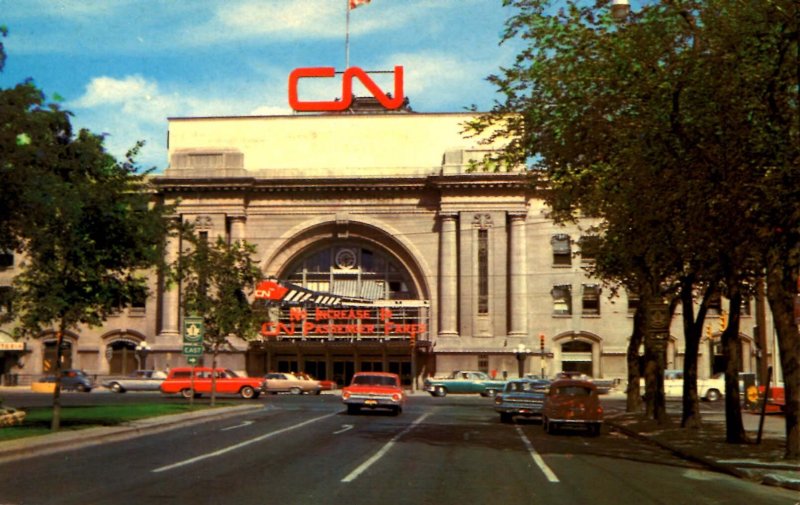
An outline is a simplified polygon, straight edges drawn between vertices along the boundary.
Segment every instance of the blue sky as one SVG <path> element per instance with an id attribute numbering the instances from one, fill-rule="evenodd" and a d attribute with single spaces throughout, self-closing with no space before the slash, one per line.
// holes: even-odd
<path id="1" fill-rule="evenodd" d="M 167 165 L 166 141 L 167 117 L 224 116 L 289 114 L 287 83 L 290 71 L 298 67 L 332 66 L 340 70 L 345 66 L 345 0 L 0 0 L 0 25 L 8 26 L 9 34 L 3 41 L 9 59 L 0 77 L 0 87 L 6 88 L 31 77 L 50 99 L 63 96 L 62 106 L 75 114 L 74 125 L 107 134 L 106 147 L 119 157 L 139 139 L 147 143 L 139 158 L 140 165 L 162 171 Z M 350 12 L 350 65 L 369 70 L 392 70 L 396 64 L 405 67 L 404 92 L 417 112 L 457 112 L 472 104 L 487 111 L 498 96 L 485 78 L 513 61 L 515 45 L 499 45 L 505 19 L 512 13 L 498 0 L 375 0 Z M 340 94 L 339 78 L 305 84 L 299 89 L 304 99 L 324 101 Z M 392 76 L 376 76 L 376 81 L 387 91 L 392 89 Z"/>

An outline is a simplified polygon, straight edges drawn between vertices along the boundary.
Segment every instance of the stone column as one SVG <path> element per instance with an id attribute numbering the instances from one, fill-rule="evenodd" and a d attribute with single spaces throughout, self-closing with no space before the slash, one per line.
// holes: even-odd
<path id="1" fill-rule="evenodd" d="M 231 238 L 231 243 L 245 240 L 245 229 L 246 217 L 242 215 L 235 216 L 228 216 L 231 224 Z"/>
<path id="2" fill-rule="evenodd" d="M 510 280 L 509 284 L 510 294 L 510 321 L 509 336 L 520 337 L 526 336 L 528 331 L 527 310 L 528 305 L 526 255 L 526 212 L 521 212 L 509 212 L 510 222 L 510 242 L 509 247 L 510 263 L 509 272 Z"/>
<path id="3" fill-rule="evenodd" d="M 180 336 L 179 327 L 179 286 L 173 283 L 172 285 L 164 285 L 162 295 L 162 317 L 161 332 L 158 336 L 167 340 L 176 338 Z M 165 255 L 165 259 L 168 265 L 174 265 L 179 256 L 180 240 L 179 236 L 170 236 L 167 240 Z M 180 219 L 176 217 L 176 222 Z M 166 344 L 170 342 L 162 342 Z"/>
<path id="4" fill-rule="evenodd" d="M 441 219 L 440 236 L 440 264 L 439 287 L 439 336 L 458 336 L 457 322 L 458 310 L 458 266 L 457 243 L 457 213 L 442 213 L 439 214 Z"/>

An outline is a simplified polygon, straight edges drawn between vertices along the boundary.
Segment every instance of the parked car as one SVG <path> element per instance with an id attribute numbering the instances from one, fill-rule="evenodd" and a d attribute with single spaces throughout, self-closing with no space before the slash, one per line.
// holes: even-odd
<path id="1" fill-rule="evenodd" d="M 321 391 L 330 391 L 338 389 L 338 385 L 335 381 L 331 380 L 317 379 L 310 375 L 305 373 L 295 374 L 299 377 L 304 378 L 310 380 L 319 382 Z"/>
<path id="2" fill-rule="evenodd" d="M 725 389 L 725 380 L 723 374 L 719 374 L 711 378 L 701 379 L 697 378 L 697 392 L 699 398 L 712 402 L 718 401 L 723 397 Z M 664 381 L 664 390 L 666 398 L 681 398 L 683 395 L 683 370 L 665 370 Z"/>
<path id="3" fill-rule="evenodd" d="M 513 421 L 513 416 L 521 416 L 531 418 L 541 418 L 543 409 L 544 398 L 550 384 L 549 380 L 533 379 L 516 379 L 508 382 L 504 390 L 495 397 L 495 409 L 500 415 L 500 420 L 505 423 Z"/>
<path id="4" fill-rule="evenodd" d="M 266 393 L 276 394 L 282 392 L 288 392 L 292 394 L 320 394 L 321 388 L 319 381 L 301 377 L 291 373 L 280 373 L 270 372 L 263 377 L 262 390 Z"/>
<path id="5" fill-rule="evenodd" d="M 542 418 L 543 426 L 547 433 L 553 433 L 559 428 L 565 426 L 580 426 L 588 428 L 591 434 L 600 435 L 603 419 L 603 409 L 600 403 L 597 388 L 593 383 L 584 380 L 562 379 L 551 383 L 544 402 Z"/>
<path id="6" fill-rule="evenodd" d="M 400 378 L 397 374 L 380 372 L 359 372 L 354 375 L 349 386 L 342 389 L 342 401 L 347 407 L 348 414 L 358 413 L 362 408 L 377 409 L 390 409 L 395 416 L 401 413 L 405 402 L 406 396 L 401 386 Z"/>
<path id="7" fill-rule="evenodd" d="M 163 394 L 181 394 L 184 398 L 198 397 L 204 394 L 210 394 L 212 386 L 212 369 L 208 367 L 178 367 L 171 370 L 165 380 L 163 380 L 159 388 Z M 247 399 L 255 399 L 261 394 L 262 378 L 241 377 L 231 370 L 218 368 L 213 371 L 216 376 L 216 393 L 223 395 L 237 395 Z"/>
<path id="8" fill-rule="evenodd" d="M 155 370 L 137 370 L 127 376 L 123 377 L 110 377 L 102 382 L 102 386 L 107 388 L 116 393 L 124 393 L 128 391 L 158 391 L 161 384 L 167 377 L 166 372 Z"/>
<path id="9" fill-rule="evenodd" d="M 455 394 L 478 394 L 492 397 L 505 388 L 506 381 L 493 379 L 488 376 L 485 372 L 473 371 L 455 371 L 445 378 L 427 378 L 424 383 L 424 390 L 428 392 L 435 397 L 443 397 L 450 393 Z"/>
<path id="10" fill-rule="evenodd" d="M 86 373 L 81 370 L 73 369 L 61 370 L 61 391 L 69 391 L 90 392 L 95 386 L 94 381 Z M 54 375 L 41 378 L 38 382 L 43 383 L 56 383 L 56 378 Z"/>

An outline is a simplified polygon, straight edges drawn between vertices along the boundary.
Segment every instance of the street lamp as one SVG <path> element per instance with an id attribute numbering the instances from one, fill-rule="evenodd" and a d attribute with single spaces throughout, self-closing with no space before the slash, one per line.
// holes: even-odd
<path id="1" fill-rule="evenodd" d="M 523 344 L 519 344 L 514 352 L 518 363 L 518 375 L 521 379 L 524 374 L 524 363 L 527 357 L 531 352 L 530 348 L 526 348 Z"/>
<path id="2" fill-rule="evenodd" d="M 148 352 L 152 349 L 146 341 L 141 341 L 136 345 L 135 350 L 139 358 L 141 368 L 146 370 L 146 359 Z"/>

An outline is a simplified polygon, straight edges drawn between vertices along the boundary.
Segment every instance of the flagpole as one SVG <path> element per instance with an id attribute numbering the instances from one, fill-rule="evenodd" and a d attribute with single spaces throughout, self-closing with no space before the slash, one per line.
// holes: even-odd
<path id="1" fill-rule="evenodd" d="M 350 15 L 349 0 L 344 0 L 346 11 L 346 27 L 345 50 L 345 66 L 344 71 L 349 67 L 349 33 Z"/>

